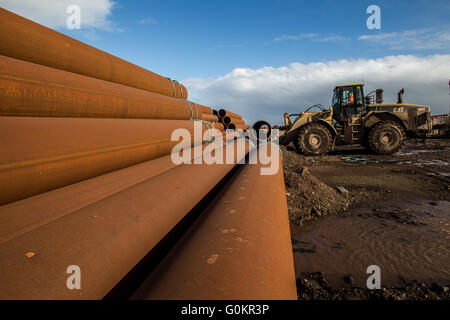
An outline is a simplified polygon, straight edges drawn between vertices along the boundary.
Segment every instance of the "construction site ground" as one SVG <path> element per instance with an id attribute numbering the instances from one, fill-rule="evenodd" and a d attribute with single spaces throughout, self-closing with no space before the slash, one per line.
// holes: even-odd
<path id="1" fill-rule="evenodd" d="M 282 147 L 286 189 L 290 220 L 299 299 L 450 299 L 450 168 L 450 139 L 433 139 L 421 140 L 409 139 L 400 151 L 393 155 L 374 155 L 359 146 L 336 147 L 335 151 L 323 156 L 305 156 L 297 152 L 293 146 Z M 367 290 L 366 282 L 369 275 L 366 268 L 371 265 L 379 265 L 381 272 L 381 290 Z"/>

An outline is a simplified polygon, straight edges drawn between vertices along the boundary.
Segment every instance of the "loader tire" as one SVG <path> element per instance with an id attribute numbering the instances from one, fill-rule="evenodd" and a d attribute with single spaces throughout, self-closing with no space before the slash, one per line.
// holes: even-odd
<path id="1" fill-rule="evenodd" d="M 361 145 L 366 149 L 369 149 L 370 151 L 370 147 L 368 139 L 369 139 L 368 136 L 368 134 L 365 134 L 362 139 L 361 141 Z"/>
<path id="2" fill-rule="evenodd" d="M 325 125 L 318 123 L 309 123 L 301 128 L 298 134 L 296 143 L 295 144 L 301 152 L 302 152 L 306 155 L 320 155 L 325 154 L 331 149 L 332 145 L 332 136 L 330 131 Z"/>
<path id="3" fill-rule="evenodd" d="M 386 155 L 393 154 L 399 150 L 402 146 L 405 140 L 405 132 L 401 125 L 393 121 L 383 121 L 378 123 L 372 127 L 369 133 L 368 141 L 370 148 L 374 153 L 382 155 Z"/>

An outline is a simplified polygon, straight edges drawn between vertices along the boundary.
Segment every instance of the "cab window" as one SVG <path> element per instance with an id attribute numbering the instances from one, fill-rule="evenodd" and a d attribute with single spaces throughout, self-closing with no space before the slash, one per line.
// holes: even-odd
<path id="1" fill-rule="evenodd" d="M 355 93 L 355 101 L 357 105 L 362 105 L 363 103 L 362 91 L 360 86 L 358 86 L 357 88 L 356 86 Z"/>
<path id="2" fill-rule="evenodd" d="M 334 90 L 332 101 L 332 105 L 335 106 L 339 103 L 337 91 L 336 93 L 336 90 Z"/>
<path id="3" fill-rule="evenodd" d="M 353 105 L 355 100 L 355 96 L 352 88 L 347 88 L 342 91 L 342 104 L 345 105 Z"/>

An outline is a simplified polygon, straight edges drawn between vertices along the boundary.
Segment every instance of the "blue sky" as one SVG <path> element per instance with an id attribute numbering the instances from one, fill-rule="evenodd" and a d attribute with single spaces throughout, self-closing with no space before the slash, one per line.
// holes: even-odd
<path id="1" fill-rule="evenodd" d="M 33 0 L 0 0 L 0 5 L 24 16 L 159 74 L 180 80 L 187 86 L 191 100 L 216 107 L 224 106 L 243 115 L 250 122 L 260 117 L 274 122 L 282 119 L 282 112 L 298 112 L 317 102 L 328 107 L 333 86 L 339 83 L 365 81 L 368 91 L 383 87 L 386 101 L 394 100 L 398 90 L 405 87 L 405 102 L 431 105 L 433 113 L 447 113 L 449 108 L 448 81 L 450 74 L 450 0 L 343 1 L 243 0 L 239 1 L 193 0 L 186 1 L 62 0 L 37 1 Z M 79 4 L 81 8 L 81 30 L 69 30 L 65 25 L 67 17 L 65 10 L 68 4 Z M 381 30 L 369 30 L 365 24 L 369 15 L 365 12 L 369 5 L 378 5 L 381 10 Z"/>
<path id="2" fill-rule="evenodd" d="M 258 0 L 236 1 L 195 0 L 185 1 L 117 1 L 108 19 L 116 26 L 114 32 L 97 30 L 94 40 L 89 37 L 84 29 L 69 32 L 65 27 L 58 30 L 158 73 L 181 79 L 192 77 L 217 77 L 237 67 L 258 68 L 265 66 L 279 67 L 295 61 L 304 63 L 347 58 L 372 58 L 383 57 L 389 54 L 426 54 L 448 52 L 449 47 L 423 50 L 406 49 L 400 50 L 391 50 L 385 46 L 359 40 L 358 36 L 420 29 L 449 30 L 450 22 L 450 2 L 446 0 L 436 1 L 265 1 Z M 366 7 L 375 3 L 381 7 L 381 30 L 368 30 L 366 26 Z M 299 40 L 273 41 L 282 35 L 297 36 L 303 34 L 318 34 L 313 38 L 306 38 Z"/>

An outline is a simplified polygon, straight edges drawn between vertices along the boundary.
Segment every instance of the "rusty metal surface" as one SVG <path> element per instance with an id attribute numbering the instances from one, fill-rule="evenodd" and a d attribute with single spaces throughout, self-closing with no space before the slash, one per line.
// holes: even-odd
<path id="1" fill-rule="evenodd" d="M 138 89 L 118 84 L 44 66 L 0 55 L 0 115 L 7 116 L 74 117 L 130 118 L 175 119 L 188 119 L 201 117 L 202 113 L 212 113 L 212 109 L 201 105 L 196 109 L 193 103 Z"/>
<path id="2" fill-rule="evenodd" d="M 0 204 L 5 204 L 99 175 L 169 154 L 177 142 L 171 140 L 171 134 L 175 129 L 184 128 L 194 134 L 194 121 L 184 120 L 102 119 L 13 117 L 0 117 Z M 208 130 L 209 126 L 202 122 L 202 131 Z M 195 141 L 196 145 L 203 141 Z"/>
<path id="3" fill-rule="evenodd" d="M 170 154 L 162 157 L 86 180 L 47 192 L 18 201 L 6 205 L 0 206 L 0 243 L 14 238 L 89 205 L 106 198 L 130 187 L 138 184 L 179 165 L 172 162 Z M 190 159 L 203 146 L 199 145 L 191 149 L 190 154 Z"/>
<path id="4" fill-rule="evenodd" d="M 188 97 L 186 88 L 164 77 L 140 67 L 55 31 L 38 24 L 4 9 L 0 8 L 0 54 L 35 63 L 88 76 L 95 78 L 122 84 L 128 86 L 145 90 L 172 97 L 175 89 L 175 97 L 179 99 L 183 91 L 183 100 Z"/>
<path id="5" fill-rule="evenodd" d="M 196 104 L 197 108 L 196 108 L 194 104 L 193 110 L 199 109 L 197 110 L 201 111 L 204 114 L 213 114 L 213 112 L 212 108 L 199 104 Z"/>
<path id="6" fill-rule="evenodd" d="M 217 116 L 213 114 L 201 114 L 203 115 L 199 118 L 206 121 L 214 122 L 218 122 L 218 120 L 219 120 Z"/>
<path id="7" fill-rule="evenodd" d="M 241 125 L 243 124 L 236 125 L 232 123 L 231 122 L 228 126 L 227 124 L 227 128 L 232 130 L 236 130 L 240 129 L 242 130 L 246 130 L 250 127 L 247 125 Z"/>
<path id="8" fill-rule="evenodd" d="M 114 285 L 124 277 L 130 269 L 152 249 L 234 166 L 233 164 L 213 165 L 199 164 L 197 165 L 181 165 L 162 172 L 157 175 L 121 190 L 102 199 L 98 198 L 81 208 L 77 208 L 54 220 L 27 231 L 8 238 L 0 243 L 0 299 L 100 299 L 112 289 Z M 82 278 L 82 290 L 67 290 L 66 283 L 68 276 L 65 271 L 69 265 L 76 265 L 81 268 Z"/>
<path id="9" fill-rule="evenodd" d="M 153 272 L 134 295 L 132 299 L 296 299 L 297 297 L 288 215 L 282 166 L 276 175 L 260 175 L 260 165 L 247 165 L 199 218 L 172 250 Z"/>
<path id="10" fill-rule="evenodd" d="M 241 119 L 234 118 L 227 116 L 226 116 L 222 118 L 223 123 L 227 125 L 232 123 L 236 125 L 245 125 L 245 121 Z"/>
<path id="11" fill-rule="evenodd" d="M 237 114 L 224 109 L 220 109 L 218 112 L 219 116 L 222 118 L 226 117 L 227 116 L 231 118 L 242 119 L 242 116 L 241 116 Z"/>

